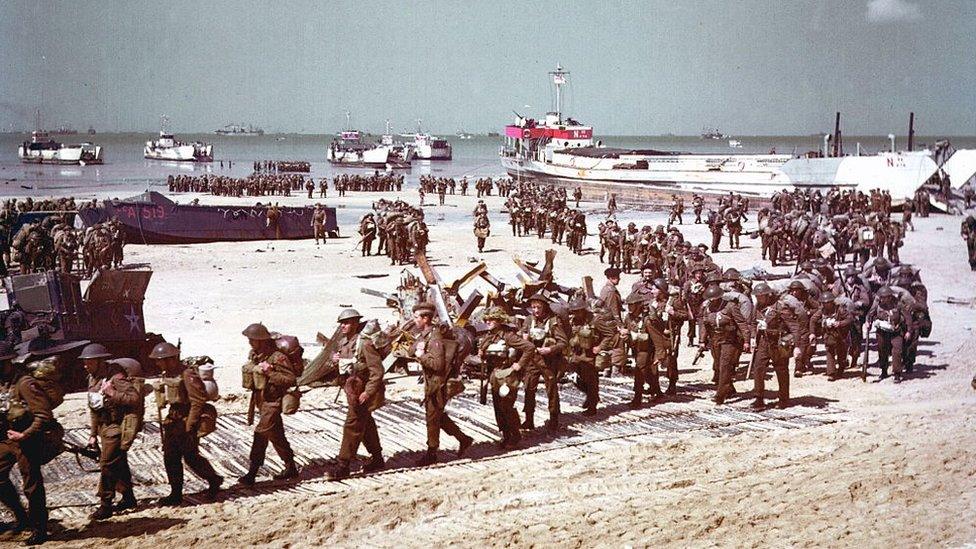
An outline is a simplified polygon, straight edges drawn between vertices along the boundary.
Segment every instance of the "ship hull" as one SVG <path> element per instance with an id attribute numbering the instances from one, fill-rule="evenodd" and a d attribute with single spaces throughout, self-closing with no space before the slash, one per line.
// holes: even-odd
<path id="1" fill-rule="evenodd" d="M 83 165 L 103 164 L 102 147 L 92 145 L 72 146 L 68 145 L 57 149 L 29 149 L 22 146 L 18 148 L 18 156 L 21 162 L 33 164 Z"/>
<path id="2" fill-rule="evenodd" d="M 97 208 L 82 208 L 77 214 L 88 227 L 116 218 L 121 222 L 127 242 L 142 244 L 184 244 L 229 241 L 313 239 L 312 215 L 315 210 L 311 207 L 278 207 L 281 213 L 277 229 L 269 224 L 267 216 L 268 207 L 244 206 L 197 206 L 176 204 L 157 193 L 147 193 L 129 200 L 105 202 Z M 325 232 L 335 235 L 339 234 L 335 208 L 324 208 L 326 212 Z"/>
<path id="3" fill-rule="evenodd" d="M 330 147 L 327 151 L 327 160 L 333 165 L 349 167 L 372 168 L 385 168 L 391 159 L 390 150 L 385 147 L 378 147 L 370 149 L 362 149 L 346 150 L 339 148 L 334 148 Z"/>
<path id="4" fill-rule="evenodd" d="M 210 146 L 198 149 L 191 145 L 182 145 L 184 146 L 164 147 L 150 147 L 148 146 L 144 148 L 144 158 L 151 160 L 183 162 L 213 162 L 212 150 Z"/>
<path id="5" fill-rule="evenodd" d="M 829 158 L 793 158 L 783 155 L 743 155 L 739 156 L 671 155 L 641 158 L 649 167 L 641 165 L 643 169 L 615 169 L 606 165 L 620 164 L 625 158 L 598 159 L 561 154 L 561 164 L 507 156 L 502 156 L 502 164 L 511 177 L 540 179 L 567 185 L 594 185 L 605 188 L 631 187 L 653 191 L 664 191 L 677 193 L 722 194 L 733 192 L 756 197 L 768 197 L 777 191 L 808 188 L 825 190 L 836 187 L 867 192 L 874 188 L 887 188 L 897 200 L 910 196 L 938 169 L 927 155 L 894 153 L 874 156 Z"/>

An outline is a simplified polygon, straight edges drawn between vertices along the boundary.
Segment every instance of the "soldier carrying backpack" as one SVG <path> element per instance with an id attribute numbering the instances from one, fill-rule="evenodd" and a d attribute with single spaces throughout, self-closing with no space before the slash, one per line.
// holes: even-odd
<path id="1" fill-rule="evenodd" d="M 100 476 L 97 494 L 101 503 L 91 515 L 91 520 L 103 520 L 111 517 L 113 513 L 135 508 L 137 504 L 133 491 L 133 483 L 127 457 L 127 451 L 136 435 L 144 407 L 143 393 L 124 368 L 118 362 L 110 363 L 106 360 L 112 356 L 102 344 L 88 344 L 79 356 L 89 377 L 87 396 L 91 429 L 88 446 L 99 451 L 99 462 Z M 115 492 L 121 493 L 121 500 L 113 507 Z"/>
<path id="2" fill-rule="evenodd" d="M 0 343 L 0 501 L 8 508 L 15 518 L 15 524 L 5 526 L 6 530 L 18 533 L 30 529 L 32 535 L 26 540 L 29 545 L 46 542 L 48 514 L 41 465 L 54 458 L 46 448 L 46 433 L 63 434 L 63 430 L 54 419 L 52 410 L 56 404 L 52 403 L 48 393 L 35 378 L 10 361 L 18 355 L 10 345 Z M 28 501 L 28 510 L 24 509 L 18 494 L 10 481 L 10 470 L 17 465 L 22 478 L 23 491 Z"/>

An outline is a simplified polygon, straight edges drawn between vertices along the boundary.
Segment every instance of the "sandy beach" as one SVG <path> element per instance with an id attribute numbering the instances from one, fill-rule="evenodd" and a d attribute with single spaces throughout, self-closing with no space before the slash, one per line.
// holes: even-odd
<path id="1" fill-rule="evenodd" d="M 918 367 L 903 383 L 878 382 L 875 368 L 865 384 L 853 376 L 830 384 L 822 374 L 792 380 L 792 396 L 813 406 L 830 406 L 835 422 L 818 427 L 723 436 L 705 431 L 628 438 L 625 445 L 582 444 L 483 460 L 468 467 L 459 464 L 379 475 L 374 482 L 332 488 L 320 479 L 303 480 L 309 490 L 249 495 L 230 491 L 216 503 L 170 508 L 146 507 L 84 529 L 87 521 L 69 516 L 60 519 L 60 537 L 51 546 L 217 545 L 426 547 L 450 545 L 750 547 L 759 546 L 955 546 L 976 541 L 976 393 L 969 384 L 973 371 L 976 283 L 967 265 L 957 217 L 935 216 L 916 220 L 917 231 L 909 234 L 901 258 L 921 268 L 935 325 L 932 337 L 922 344 Z M 226 400 L 218 404 L 222 413 L 241 412 L 245 406 L 238 367 L 246 357 L 247 343 L 240 330 L 258 320 L 275 330 L 300 337 L 309 358 L 316 354 L 315 332 L 332 333 L 339 310 L 352 305 L 370 319 L 395 320 L 382 300 L 360 293 L 360 287 L 393 292 L 403 267 L 391 266 L 385 257 L 364 258 L 354 249 L 356 221 L 378 194 L 352 193 L 347 197 L 322 201 L 336 207 L 343 237 L 318 246 L 312 241 L 221 243 L 183 246 L 126 246 L 126 263 L 149 263 L 154 272 L 145 302 L 146 329 L 181 343 L 185 355 L 211 355 L 218 366 L 217 377 Z M 425 208 L 432 238 L 427 255 L 447 282 L 483 259 L 494 276 L 516 283 L 513 255 L 536 260 L 553 244 L 547 239 L 512 237 L 500 197 L 487 198 L 493 228 L 484 254 L 477 254 L 469 217 L 477 198 L 448 195 L 448 205 Z M 604 283 L 597 253 L 577 256 L 557 245 L 556 280 L 577 287 L 584 274 Z M 713 256 L 722 267 L 770 266 L 759 258 L 758 240 L 743 240 L 746 248 Z M 682 348 L 680 385 L 707 383 L 712 373 L 709 359 L 692 368 L 692 351 Z M 80 396 L 74 395 L 58 410 L 67 427 L 82 427 L 86 416 Z M 412 379 L 397 379 L 388 388 L 388 399 L 417 398 L 423 389 Z M 320 389 L 308 393 L 302 407 L 339 408 L 332 391 Z M 664 214 L 623 211 L 619 219 L 654 226 L 665 222 Z M 255 200 L 177 194 L 176 201 L 252 204 Z M 706 241 L 707 226 L 687 223 L 681 231 L 694 243 Z M 588 204 L 591 234 L 602 215 L 599 204 Z M 689 404 L 669 401 L 654 408 L 677 412 Z M 306 204 L 306 197 L 275 198 L 283 205 Z M 94 474 L 75 488 L 94 491 L 97 478 Z M 971 300 L 969 306 L 944 303 L 949 296 Z M 704 410 L 715 405 L 696 397 L 694 407 Z M 752 381 L 738 381 L 739 392 L 751 391 Z M 628 288 L 637 275 L 625 275 L 620 288 Z M 417 194 L 404 192 L 404 199 L 416 204 Z M 144 435 L 136 445 L 157 443 Z M 49 486 L 49 498 L 63 486 Z M 730 405 L 745 409 L 747 399 Z M 822 373 L 823 357 L 813 364 Z"/>

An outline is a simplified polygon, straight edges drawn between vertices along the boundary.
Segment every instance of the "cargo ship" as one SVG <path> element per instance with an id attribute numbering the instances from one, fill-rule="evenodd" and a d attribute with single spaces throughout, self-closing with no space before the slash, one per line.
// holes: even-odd
<path id="1" fill-rule="evenodd" d="M 291 207 L 264 205 L 188 205 L 178 204 L 157 192 L 148 192 L 126 199 L 100 202 L 97 207 L 82 207 L 77 214 L 88 228 L 115 218 L 119 221 L 125 234 L 125 241 L 140 244 L 182 244 L 211 242 L 286 239 L 306 239 L 314 237 L 312 223 L 313 207 Z M 332 236 L 339 236 L 335 208 L 325 207 L 326 216 L 325 231 Z M 277 215 L 268 215 L 271 210 L 277 210 Z"/>
<path id="2" fill-rule="evenodd" d="M 511 177 L 544 180 L 572 188 L 579 185 L 588 196 L 603 196 L 607 193 L 617 193 L 622 197 L 639 201 L 643 198 L 695 193 L 716 195 L 731 192 L 767 198 L 777 191 L 798 188 L 827 189 L 834 186 L 866 192 L 876 188 L 888 189 L 896 199 L 910 196 L 938 170 L 929 152 L 885 152 L 869 156 L 817 156 L 797 157 L 785 154 L 763 154 L 729 153 L 703 154 L 674 151 L 606 147 L 593 139 L 593 128 L 561 113 L 561 87 L 567 83 L 569 72 L 558 66 L 549 74 L 555 87 L 555 109 L 539 120 L 518 116 L 514 123 L 505 127 L 504 144 L 500 151 L 501 164 Z"/>
<path id="3" fill-rule="evenodd" d="M 264 129 L 250 125 L 246 126 L 242 124 L 229 124 L 219 129 L 215 130 L 215 134 L 227 136 L 264 136 Z"/>

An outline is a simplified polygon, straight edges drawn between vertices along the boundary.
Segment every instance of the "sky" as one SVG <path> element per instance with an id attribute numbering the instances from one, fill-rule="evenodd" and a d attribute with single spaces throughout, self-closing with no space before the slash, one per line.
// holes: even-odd
<path id="1" fill-rule="evenodd" d="M 4 1 L 0 5 L 0 130 L 32 129 L 37 107 L 45 127 L 67 124 L 83 131 L 91 126 L 100 131 L 145 131 L 157 129 L 163 113 L 174 132 L 210 131 L 232 122 L 253 124 L 273 132 L 329 133 L 346 126 L 346 111 L 353 127 L 379 133 L 388 118 L 396 131 L 414 130 L 420 118 L 424 129 L 439 133 L 500 131 L 515 114 L 537 117 L 552 108 L 552 85 L 547 73 L 558 63 L 571 72 L 562 111 L 594 127 L 596 135 L 697 135 L 706 125 L 734 135 L 803 135 L 832 130 L 835 111 L 841 111 L 844 135 L 881 135 L 907 132 L 909 111 L 915 111 L 917 133 L 936 136 L 976 135 L 976 0 L 703 0 L 619 2 L 477 0 L 473 1 L 164 1 Z"/>

